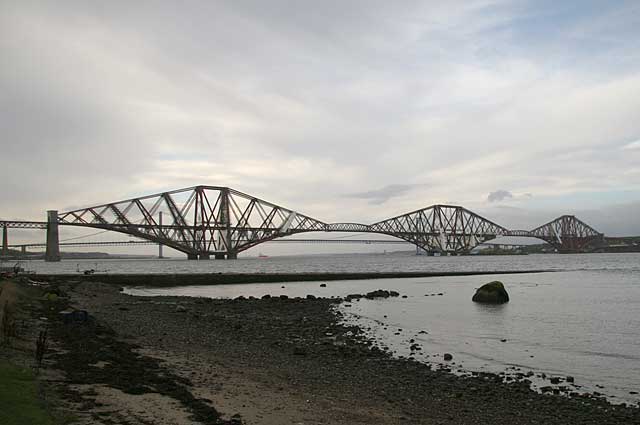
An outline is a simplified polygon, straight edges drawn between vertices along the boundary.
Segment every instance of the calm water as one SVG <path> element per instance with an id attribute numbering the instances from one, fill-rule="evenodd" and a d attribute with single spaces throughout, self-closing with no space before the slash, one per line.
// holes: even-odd
<path id="1" fill-rule="evenodd" d="M 551 269 L 560 271 L 551 273 L 486 276 L 396 279 L 327 282 L 327 288 L 321 288 L 318 282 L 201 286 L 159 289 L 129 288 L 131 294 L 223 297 L 275 295 L 303 296 L 310 294 L 325 296 L 340 296 L 380 289 L 393 289 L 408 297 L 382 300 L 363 300 L 339 306 L 349 321 L 354 321 L 369 329 L 370 336 L 399 355 L 409 355 L 409 340 L 413 339 L 423 347 L 416 358 L 439 364 L 445 351 L 454 355 L 454 369 L 498 372 L 518 368 L 523 372 L 531 371 L 552 376 L 574 376 L 579 391 L 598 391 L 620 402 L 640 403 L 640 396 L 629 393 L 640 390 L 640 254 L 545 255 L 480 257 L 419 257 L 408 255 L 356 255 L 297 257 L 274 257 L 266 260 L 250 259 L 198 262 L 176 260 L 80 262 L 80 269 L 92 267 L 110 272 L 207 272 L 413 271 L 510 270 Z M 483 306 L 470 302 L 476 287 L 496 278 L 503 280 L 512 301 L 502 306 Z M 25 266 L 40 272 L 74 272 L 78 262 L 51 264 L 34 262 Z"/>
<path id="2" fill-rule="evenodd" d="M 437 257 L 417 256 L 410 252 L 393 254 L 350 254 L 306 256 L 291 256 L 271 257 L 267 259 L 249 258 L 230 260 L 189 261 L 185 259 L 105 260 L 68 260 L 57 263 L 46 263 L 42 261 L 23 261 L 25 268 L 41 273 L 73 273 L 79 270 L 93 268 L 106 273 L 169 273 L 256 272 L 260 273 L 293 272 L 376 272 L 405 271 L 443 271 L 546 270 L 630 270 L 640 273 L 640 254 L 537 255 L 513 256 L 487 256 Z"/>

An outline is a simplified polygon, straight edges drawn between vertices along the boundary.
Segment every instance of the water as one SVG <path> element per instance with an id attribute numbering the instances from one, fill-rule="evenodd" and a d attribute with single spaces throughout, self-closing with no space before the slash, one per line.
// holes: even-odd
<path id="1" fill-rule="evenodd" d="M 302 256 L 285 256 L 262 259 L 245 257 L 237 260 L 228 260 L 190 261 L 185 259 L 103 260 L 67 260 L 56 263 L 47 263 L 43 261 L 23 261 L 24 268 L 41 273 L 74 273 L 78 270 L 93 269 L 107 273 L 231 273 L 235 272 L 256 273 L 349 272 L 469 271 L 518 270 L 613 270 L 620 269 L 640 271 L 640 253 L 620 254 L 543 255 L 438 257 L 417 256 L 408 252 L 391 254 L 353 254 Z"/>
<path id="2" fill-rule="evenodd" d="M 453 371 L 502 371 L 517 368 L 522 372 L 532 371 L 553 376 L 574 376 L 578 391 L 598 391 L 619 402 L 640 403 L 640 396 L 629 393 L 640 390 L 640 254 L 592 254 L 587 255 L 550 255 L 463 257 L 418 257 L 410 255 L 356 255 L 297 257 L 274 257 L 266 260 L 248 259 L 233 261 L 188 262 L 180 260 L 164 261 L 101 261 L 97 268 L 117 272 L 303 272 L 382 271 L 473 271 L 550 269 L 559 271 L 550 273 L 346 281 L 327 282 L 327 288 L 320 287 L 320 282 L 202 286 L 157 289 L 129 288 L 128 293 L 144 295 L 181 295 L 221 297 L 276 295 L 303 296 L 310 294 L 321 296 L 344 296 L 351 293 L 363 293 L 377 289 L 393 289 L 408 297 L 379 300 L 363 300 L 340 305 L 347 321 L 359 323 L 379 345 L 386 346 L 397 355 L 410 355 L 409 340 L 413 339 L 423 348 L 415 355 L 419 360 L 441 364 L 443 352 L 454 355 Z M 477 286 L 495 279 L 503 280 L 512 300 L 503 306 L 483 306 L 470 301 Z M 77 263 L 30 263 L 26 267 L 55 272 L 74 272 Z M 549 385 L 548 381 L 533 381 L 539 385 Z M 96 262 L 83 262 L 80 267 L 91 265 Z"/>

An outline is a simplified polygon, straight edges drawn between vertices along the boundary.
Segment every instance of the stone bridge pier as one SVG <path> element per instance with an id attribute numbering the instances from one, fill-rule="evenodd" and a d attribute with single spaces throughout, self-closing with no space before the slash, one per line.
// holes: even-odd
<path id="1" fill-rule="evenodd" d="M 61 258 L 59 246 L 59 233 L 58 210 L 48 210 L 47 215 L 46 247 L 45 260 L 47 262 L 59 262 Z"/>

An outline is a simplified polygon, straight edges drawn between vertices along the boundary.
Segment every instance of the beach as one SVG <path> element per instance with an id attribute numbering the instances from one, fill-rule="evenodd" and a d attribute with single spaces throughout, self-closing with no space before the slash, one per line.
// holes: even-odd
<path id="1" fill-rule="evenodd" d="M 211 299 L 187 297 L 135 297 L 122 294 L 117 286 L 95 282 L 74 281 L 55 284 L 64 302 L 48 312 L 53 346 L 45 361 L 50 376 L 58 376 L 44 385 L 63 396 L 64 408 L 88 423 L 144 423 L 349 424 L 531 424 L 546 423 L 640 424 L 639 408 L 610 404 L 601 398 L 567 391 L 564 395 L 542 394 L 530 390 L 526 376 L 505 384 L 499 375 L 478 373 L 465 377 L 458 377 L 442 369 L 407 358 L 398 359 L 372 345 L 357 326 L 342 325 L 334 311 L 337 299 L 272 297 L 265 299 Z M 54 309 L 65 307 L 89 311 L 89 322 L 64 324 Z"/>

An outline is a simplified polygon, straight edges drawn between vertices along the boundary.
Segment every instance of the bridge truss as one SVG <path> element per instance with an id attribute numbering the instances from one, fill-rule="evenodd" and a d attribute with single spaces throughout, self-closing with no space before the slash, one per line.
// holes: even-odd
<path id="1" fill-rule="evenodd" d="M 442 205 L 436 205 L 375 223 L 370 226 L 370 231 L 377 233 L 382 233 L 394 236 L 412 243 L 428 252 L 435 252 L 455 254 L 462 254 L 467 253 L 477 245 L 505 234 L 508 230 L 460 206 Z"/>
<path id="2" fill-rule="evenodd" d="M 120 232 L 156 242 L 186 253 L 189 257 L 207 258 L 211 255 L 221 258 L 235 258 L 238 253 L 258 244 L 275 238 L 303 232 L 324 230 L 325 223 L 274 204 L 226 187 L 197 186 L 189 188 L 65 212 L 59 215 L 59 224 L 90 227 Z"/>
<path id="3" fill-rule="evenodd" d="M 57 225 L 90 227 L 118 232 L 172 248 L 187 254 L 188 258 L 236 258 L 238 253 L 264 242 L 304 232 L 348 232 L 385 234 L 407 241 L 430 253 L 466 254 L 478 245 L 501 236 L 522 236 L 538 238 L 552 244 L 559 252 L 582 252 L 603 241 L 603 235 L 574 216 L 565 215 L 530 231 L 507 229 L 461 206 L 435 205 L 371 224 L 349 223 L 326 223 L 283 207 L 227 187 L 209 186 L 197 186 L 63 212 L 50 211 L 49 222 L 0 221 L 3 232 L 3 248 L 6 253 L 7 244 L 6 231 L 7 227 L 26 228 L 44 228 L 56 238 L 54 243 L 47 242 L 47 251 L 58 248 Z"/>
<path id="4" fill-rule="evenodd" d="M 604 234 L 598 232 L 590 226 L 574 216 L 570 215 L 564 215 L 552 221 L 536 228 L 530 231 L 528 236 L 534 237 L 541 239 L 554 246 L 560 252 L 579 252 L 584 251 L 590 247 L 595 247 L 604 243 Z"/>

